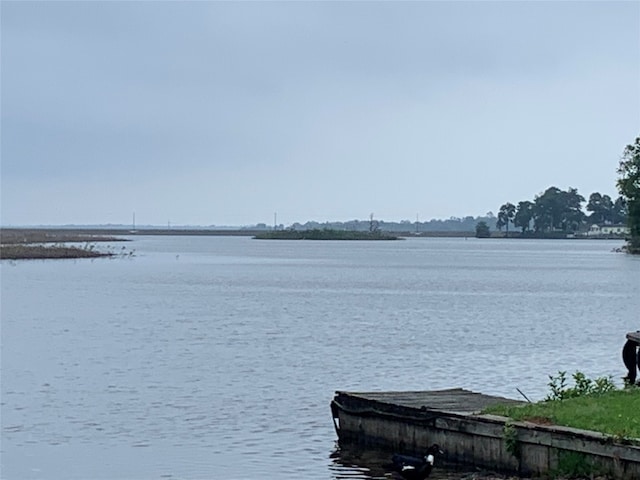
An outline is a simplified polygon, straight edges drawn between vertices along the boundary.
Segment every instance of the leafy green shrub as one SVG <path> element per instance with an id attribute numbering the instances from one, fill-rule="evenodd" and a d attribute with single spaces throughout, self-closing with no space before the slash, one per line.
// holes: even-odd
<path id="1" fill-rule="evenodd" d="M 503 432 L 506 450 L 516 458 L 519 459 L 521 456 L 521 446 L 518 440 L 517 435 L 517 430 L 511 422 L 506 422 L 503 429 Z"/>
<path id="2" fill-rule="evenodd" d="M 558 451 L 558 464 L 554 477 L 573 478 L 593 478 L 593 475 L 599 473 L 599 470 L 586 455 L 578 452 L 566 451 Z"/>
<path id="3" fill-rule="evenodd" d="M 574 382 L 574 386 L 570 388 L 567 384 L 567 371 L 561 371 L 555 376 L 549 376 L 550 381 L 548 384 L 550 391 L 544 401 L 566 400 L 564 399 L 581 397 L 591 395 L 597 395 L 612 391 L 616 389 L 616 387 L 611 376 L 605 377 L 599 377 L 594 380 L 587 377 L 584 373 L 577 371 L 572 375 Z"/>

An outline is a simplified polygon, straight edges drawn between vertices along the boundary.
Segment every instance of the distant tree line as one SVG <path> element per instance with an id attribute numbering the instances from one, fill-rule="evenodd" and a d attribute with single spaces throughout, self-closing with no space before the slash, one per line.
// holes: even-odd
<path id="1" fill-rule="evenodd" d="M 381 232 L 380 230 L 370 231 L 353 231 L 329 229 L 296 230 L 291 229 L 277 230 L 266 231 L 258 234 L 253 237 L 254 239 L 297 240 L 398 240 L 400 237 Z"/>
<path id="2" fill-rule="evenodd" d="M 574 187 L 564 191 L 552 185 L 531 201 L 527 200 L 521 201 L 516 204 L 508 202 L 500 206 L 495 225 L 499 231 L 505 230 L 505 235 L 509 236 L 510 226 L 519 230 L 519 234 L 523 236 L 539 236 L 550 233 L 566 235 L 585 230 L 592 224 L 626 224 L 628 214 L 627 203 L 624 197 L 620 196 L 615 201 L 608 195 L 595 192 L 590 195 L 586 207 L 586 214 L 582 207 L 586 200 Z"/>
<path id="3" fill-rule="evenodd" d="M 640 137 L 636 137 L 634 143 L 625 146 L 617 171 L 619 177 L 616 184 L 620 196 L 614 200 L 610 197 L 597 192 L 591 194 L 586 205 L 586 214 L 581 207 L 586 200 L 574 187 L 564 191 L 554 186 L 550 187 L 531 201 L 525 200 L 515 204 L 508 202 L 502 205 L 499 209 L 495 225 L 500 232 L 505 227 L 505 236 L 509 236 L 509 226 L 519 229 L 518 236 L 564 236 L 586 230 L 591 224 L 608 225 L 625 224 L 629 229 L 627 249 L 630 253 L 640 254 Z M 481 238 L 491 236 L 489 222 L 481 221 L 476 224 L 476 236 Z"/>
<path id="4" fill-rule="evenodd" d="M 404 220 L 397 222 L 387 222 L 374 219 L 372 213 L 368 221 L 354 220 L 343 222 L 323 222 L 309 221 L 303 224 L 296 222 L 285 228 L 294 231 L 323 230 L 334 230 L 360 232 L 372 232 L 383 231 L 387 232 L 420 234 L 458 232 L 470 233 L 475 231 L 477 237 L 490 237 L 492 224 L 501 232 L 504 227 L 506 236 L 512 236 L 511 226 L 519 236 L 532 237 L 564 237 L 568 235 L 586 231 L 590 225 L 623 224 L 628 225 L 630 232 L 628 251 L 640 254 L 640 137 L 636 137 L 634 143 L 626 146 L 617 170 L 619 177 L 617 185 L 620 196 L 614 200 L 608 195 L 595 192 L 590 195 L 588 201 L 574 188 L 564 191 L 552 185 L 532 200 L 523 200 L 516 204 L 508 202 L 501 206 L 496 217 L 491 211 L 484 216 L 451 217 L 445 220 L 434 219 L 424 222 Z M 283 224 L 270 226 L 263 223 L 248 228 L 254 230 L 285 230 Z M 582 209 L 586 201 L 586 212 Z"/>
<path id="5" fill-rule="evenodd" d="M 451 217 L 447 219 L 433 219 L 422 222 L 418 221 L 402 220 L 398 222 L 393 222 L 369 218 L 368 220 L 353 220 L 342 222 L 326 222 L 308 221 L 304 223 L 294 223 L 287 227 L 279 224 L 276 229 L 308 230 L 319 229 L 327 229 L 351 231 L 365 231 L 379 230 L 387 232 L 418 235 L 423 233 L 474 232 L 476 224 L 481 221 L 494 223 L 496 218 L 493 212 L 489 212 L 483 216 Z M 271 229 L 275 227 L 263 224 L 256 226 L 260 229 Z"/>

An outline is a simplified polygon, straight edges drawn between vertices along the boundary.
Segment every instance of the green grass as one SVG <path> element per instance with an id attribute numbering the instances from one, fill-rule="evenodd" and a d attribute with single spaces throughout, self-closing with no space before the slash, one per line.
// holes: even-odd
<path id="1" fill-rule="evenodd" d="M 594 431 L 614 436 L 620 439 L 632 439 L 640 441 L 640 388 L 635 387 L 622 390 L 616 390 L 600 394 L 583 396 L 561 400 L 552 400 L 518 406 L 495 405 L 482 412 L 504 416 L 517 420 L 524 420 L 539 423 L 547 423 Z"/>

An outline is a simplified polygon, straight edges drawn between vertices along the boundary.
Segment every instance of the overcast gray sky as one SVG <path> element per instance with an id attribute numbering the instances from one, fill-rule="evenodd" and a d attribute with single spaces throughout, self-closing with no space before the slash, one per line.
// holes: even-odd
<path id="1" fill-rule="evenodd" d="M 530 200 L 550 186 L 577 188 L 584 197 L 595 191 L 616 197 L 616 168 L 624 146 L 640 134 L 640 2 L 549 1 L 279 2 L 25 2 L 1 1 L 1 219 L 2 225 L 129 223 L 135 211 L 138 224 L 243 225 L 272 222 L 276 211 L 279 223 L 376 218 L 391 221 L 484 215 L 508 201 Z"/>

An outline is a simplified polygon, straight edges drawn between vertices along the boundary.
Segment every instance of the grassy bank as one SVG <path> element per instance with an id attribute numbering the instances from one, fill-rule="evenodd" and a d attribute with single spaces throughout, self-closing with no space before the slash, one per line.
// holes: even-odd
<path id="1" fill-rule="evenodd" d="M 495 406 L 487 409 L 486 413 L 501 415 L 517 420 L 530 421 L 534 423 L 553 424 L 594 431 L 622 438 L 635 439 L 640 440 L 640 388 L 630 388 L 623 390 L 617 390 L 606 393 L 562 400 L 547 401 L 519 406 Z"/>
<path id="2" fill-rule="evenodd" d="M 514 420 L 527 421 L 535 423 L 564 426 L 599 432 L 621 439 L 632 440 L 640 445 L 640 386 L 628 386 L 621 390 L 613 384 L 611 377 L 602 377 L 592 380 L 580 372 L 573 373 L 574 386 L 568 386 L 566 372 L 559 372 L 557 376 L 549 376 L 550 393 L 544 401 L 520 405 L 498 405 L 490 407 L 484 412 L 508 417 Z"/>

